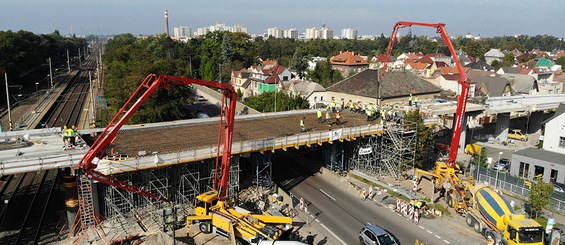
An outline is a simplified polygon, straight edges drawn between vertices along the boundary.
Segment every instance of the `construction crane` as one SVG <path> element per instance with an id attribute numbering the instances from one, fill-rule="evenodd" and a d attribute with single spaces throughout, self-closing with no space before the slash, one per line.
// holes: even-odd
<path id="1" fill-rule="evenodd" d="M 224 200 L 226 196 L 229 174 L 233 131 L 234 125 L 237 96 L 237 94 L 231 85 L 224 83 L 220 83 L 190 78 L 167 75 L 162 75 L 150 74 L 144 80 L 111 121 L 87 152 L 79 163 L 79 168 L 82 169 L 87 176 L 94 180 L 151 198 L 153 198 L 163 201 L 170 201 L 165 197 L 161 196 L 142 190 L 137 187 L 95 170 L 97 166 L 96 162 L 104 157 L 110 145 L 115 141 L 117 134 L 120 129 L 153 93 L 159 88 L 166 88 L 170 86 L 189 86 L 194 84 L 214 88 L 220 89 L 222 94 L 218 142 L 217 149 L 216 164 L 214 174 L 213 185 L 219 200 Z M 224 150 L 220 157 L 220 149 Z M 221 141 L 223 137 L 223 145 Z"/>
<path id="2" fill-rule="evenodd" d="M 460 76 L 458 84 L 462 88 L 457 101 L 457 107 L 449 156 L 447 162 L 436 162 L 435 169 L 431 172 L 418 169 L 415 176 L 419 181 L 422 174 L 435 180 L 434 189 L 445 189 L 445 200 L 447 204 L 465 217 L 468 225 L 484 236 L 492 238 L 497 244 L 509 245 L 534 244 L 539 245 L 544 244 L 543 229 L 535 220 L 527 219 L 524 215 L 516 214 L 507 200 L 501 195 L 484 184 L 477 184 L 459 179 L 456 161 L 460 138 L 465 114 L 468 95 L 470 86 L 465 73 L 452 43 L 443 23 L 428 23 L 399 21 L 394 26 L 387 49 L 387 57 L 391 56 L 397 33 L 400 28 L 415 26 L 421 26 L 435 28 L 437 33 L 441 34 L 442 39 L 449 49 Z M 382 72 L 383 78 L 387 71 L 387 63 L 385 62 Z"/>
<path id="3" fill-rule="evenodd" d="M 390 57 L 396 40 L 396 36 L 400 28 L 415 26 L 420 26 L 436 28 L 436 32 L 440 34 L 444 42 L 448 47 L 460 76 L 458 83 L 461 87 L 461 91 L 457 103 L 457 107 L 450 150 L 449 154 L 449 158 L 446 164 L 450 168 L 454 168 L 457 156 L 457 152 L 459 148 L 459 144 L 461 133 L 463 120 L 465 115 L 468 96 L 470 85 L 467 79 L 467 76 L 460 62 L 455 49 L 445 28 L 445 24 L 441 23 L 426 23 L 418 22 L 400 21 L 395 24 L 387 48 L 387 57 Z M 382 72 L 382 76 L 384 77 L 387 71 L 388 62 L 385 62 Z"/>

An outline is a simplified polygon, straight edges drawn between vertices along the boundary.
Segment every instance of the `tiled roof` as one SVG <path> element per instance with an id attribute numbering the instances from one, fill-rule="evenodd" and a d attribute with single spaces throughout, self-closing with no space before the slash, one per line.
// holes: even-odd
<path id="1" fill-rule="evenodd" d="M 522 69 L 523 68 L 515 67 L 503 67 L 499 68 L 502 69 L 504 73 L 520 74 L 520 72 Z"/>
<path id="2" fill-rule="evenodd" d="M 445 80 L 454 81 L 459 81 L 461 77 L 460 74 L 443 74 L 441 75 Z"/>
<path id="3" fill-rule="evenodd" d="M 412 60 L 416 60 L 424 56 L 421 52 L 407 52 L 403 53 L 403 54 L 408 57 L 405 59 Z"/>
<path id="4" fill-rule="evenodd" d="M 404 63 L 406 68 L 409 64 L 411 68 L 417 70 L 422 70 L 426 69 L 429 65 L 430 64 L 422 63 L 415 62 L 411 60 L 405 60 Z"/>
<path id="5" fill-rule="evenodd" d="M 544 58 L 540 58 L 536 64 L 536 67 L 549 67 L 553 66 L 553 62 L 548 59 Z"/>
<path id="6" fill-rule="evenodd" d="M 416 95 L 421 94 L 431 94 L 441 92 L 441 89 L 408 71 L 393 71 L 387 73 L 381 82 L 381 95 L 383 99 L 408 96 L 410 94 Z M 328 91 L 351 94 L 354 95 L 368 97 L 377 98 L 378 84 L 377 79 L 379 75 L 379 70 L 368 69 L 361 72 L 342 81 L 327 88 Z"/>
<path id="7" fill-rule="evenodd" d="M 376 61 L 377 62 L 395 62 L 396 60 L 397 59 L 393 56 L 391 56 L 387 58 L 386 53 L 385 55 L 381 55 L 375 56 L 372 60 Z"/>
<path id="8" fill-rule="evenodd" d="M 498 76 L 495 72 L 491 71 L 479 70 L 474 69 L 470 69 L 469 71 L 468 69 L 467 75 L 468 79 L 472 79 L 477 76 L 489 76 L 493 75 Z"/>
<path id="9" fill-rule="evenodd" d="M 494 67 L 485 62 L 481 60 L 477 60 L 477 61 L 469 63 L 464 67 L 468 67 L 472 69 L 481 70 L 493 70 L 494 68 Z"/>
<path id="10" fill-rule="evenodd" d="M 483 55 L 486 57 L 492 57 L 503 58 L 505 56 L 504 53 L 503 53 L 498 49 L 491 49 Z"/>
<path id="11" fill-rule="evenodd" d="M 484 85 L 488 91 L 488 96 L 502 96 L 507 86 L 510 86 L 510 81 L 504 78 L 495 76 L 476 76 L 471 80 L 477 84 L 479 84 L 479 86 Z"/>
<path id="12" fill-rule="evenodd" d="M 275 60 L 265 60 L 261 61 L 261 64 L 264 66 L 274 66 L 278 65 L 278 62 Z"/>
<path id="13" fill-rule="evenodd" d="M 341 52 L 341 53 L 337 55 L 330 58 L 330 63 L 333 65 L 342 65 L 351 66 L 364 65 L 368 65 L 368 63 L 366 60 L 359 56 L 354 54 L 354 52 Z"/>
<path id="14" fill-rule="evenodd" d="M 519 73 L 519 74 L 526 75 L 530 74 L 530 72 L 533 72 L 533 69 L 530 69 L 522 68 Z"/>
<path id="15" fill-rule="evenodd" d="M 446 66 L 448 67 L 441 67 L 436 70 L 438 70 L 442 73 L 440 74 L 450 74 L 448 73 L 458 74 L 459 72 L 457 68 L 458 67 L 452 67 Z M 467 67 L 463 67 L 464 72 L 466 72 L 470 69 Z"/>
<path id="16" fill-rule="evenodd" d="M 434 62 L 436 67 L 440 68 L 443 67 L 449 67 L 445 62 L 439 61 L 435 61 L 437 62 Z"/>
<path id="17" fill-rule="evenodd" d="M 508 78 L 507 79 L 511 81 L 512 88 L 516 93 L 527 94 L 534 88 L 535 81 L 536 81 L 534 77 L 529 75 L 511 74 L 505 74 L 500 77 Z"/>

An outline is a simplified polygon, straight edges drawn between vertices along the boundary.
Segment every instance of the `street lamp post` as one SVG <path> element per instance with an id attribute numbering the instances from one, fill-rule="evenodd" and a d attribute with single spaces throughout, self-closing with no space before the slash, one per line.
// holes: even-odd
<path id="1" fill-rule="evenodd" d="M 9 131 L 11 131 L 13 130 L 12 123 L 11 111 L 9 95 L 9 89 L 8 82 L 7 73 L 5 73 L 5 81 L 6 89 L 7 107 L 8 111 L 9 125 Z"/>
<path id="2" fill-rule="evenodd" d="M 503 152 L 499 152 L 498 155 L 498 159 L 496 167 L 496 171 L 495 184 L 495 190 L 497 187 L 498 177 L 499 173 L 500 163 L 501 154 L 502 156 Z"/>
<path id="3" fill-rule="evenodd" d="M 52 90 L 53 86 L 53 82 L 52 67 L 51 58 L 50 56 L 47 60 L 49 63 L 50 75 L 49 73 L 50 79 L 50 87 Z"/>

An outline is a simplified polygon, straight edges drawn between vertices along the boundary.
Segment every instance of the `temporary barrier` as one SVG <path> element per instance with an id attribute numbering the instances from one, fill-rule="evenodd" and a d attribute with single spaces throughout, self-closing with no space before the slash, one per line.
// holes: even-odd
<path id="1" fill-rule="evenodd" d="M 420 210 L 418 209 L 416 209 L 414 213 L 414 223 L 417 224 L 419 223 L 420 214 Z"/>
<path id="2" fill-rule="evenodd" d="M 401 203 L 400 199 L 397 199 L 396 207 L 396 211 L 399 212 L 401 211 Z"/>
<path id="3" fill-rule="evenodd" d="M 363 200 L 366 199 L 366 189 L 364 188 L 362 192 L 361 196 Z"/>
<path id="4" fill-rule="evenodd" d="M 304 210 L 304 200 L 301 196 L 300 201 L 300 210 Z"/>

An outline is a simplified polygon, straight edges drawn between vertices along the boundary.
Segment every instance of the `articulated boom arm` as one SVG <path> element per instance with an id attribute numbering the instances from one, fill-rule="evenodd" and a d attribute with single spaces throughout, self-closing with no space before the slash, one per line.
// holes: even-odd
<path id="1" fill-rule="evenodd" d="M 164 197 L 158 196 L 121 181 L 111 176 L 105 175 L 95 170 L 97 165 L 93 162 L 97 156 L 100 159 L 104 156 L 109 146 L 115 141 L 117 134 L 120 129 L 153 93 L 160 87 L 166 88 L 169 86 L 186 86 L 194 84 L 201 85 L 222 90 L 223 97 L 220 118 L 220 123 L 216 161 L 216 169 L 214 179 L 214 187 L 218 192 L 219 199 L 224 199 L 226 194 L 231 155 L 232 139 L 234 123 L 237 95 L 231 85 L 227 84 L 176 76 L 150 74 L 144 80 L 96 140 L 80 162 L 79 163 L 79 168 L 83 169 L 88 176 L 95 180 L 152 198 L 158 199 L 162 201 L 169 201 Z M 221 158 L 221 174 L 218 173 L 222 137 L 223 139 L 223 152 Z M 229 105 L 224 105 L 225 99 L 229 99 Z M 225 125 L 223 123 L 225 116 Z"/>
<path id="2" fill-rule="evenodd" d="M 457 53 L 452 43 L 443 23 L 426 23 L 416 22 L 400 21 L 395 24 L 392 32 L 387 49 L 387 57 L 391 56 L 398 31 L 401 28 L 414 26 L 420 26 L 436 28 L 436 32 L 440 34 L 445 44 L 447 45 L 453 59 L 460 75 L 460 79 L 458 83 L 461 87 L 461 91 L 457 103 L 457 107 L 450 150 L 447 166 L 454 169 L 458 148 L 459 150 L 459 142 L 463 125 L 462 125 L 465 114 L 469 90 L 469 83 L 465 72 L 458 58 Z M 382 72 L 382 78 L 386 74 L 388 63 L 385 62 Z"/>

